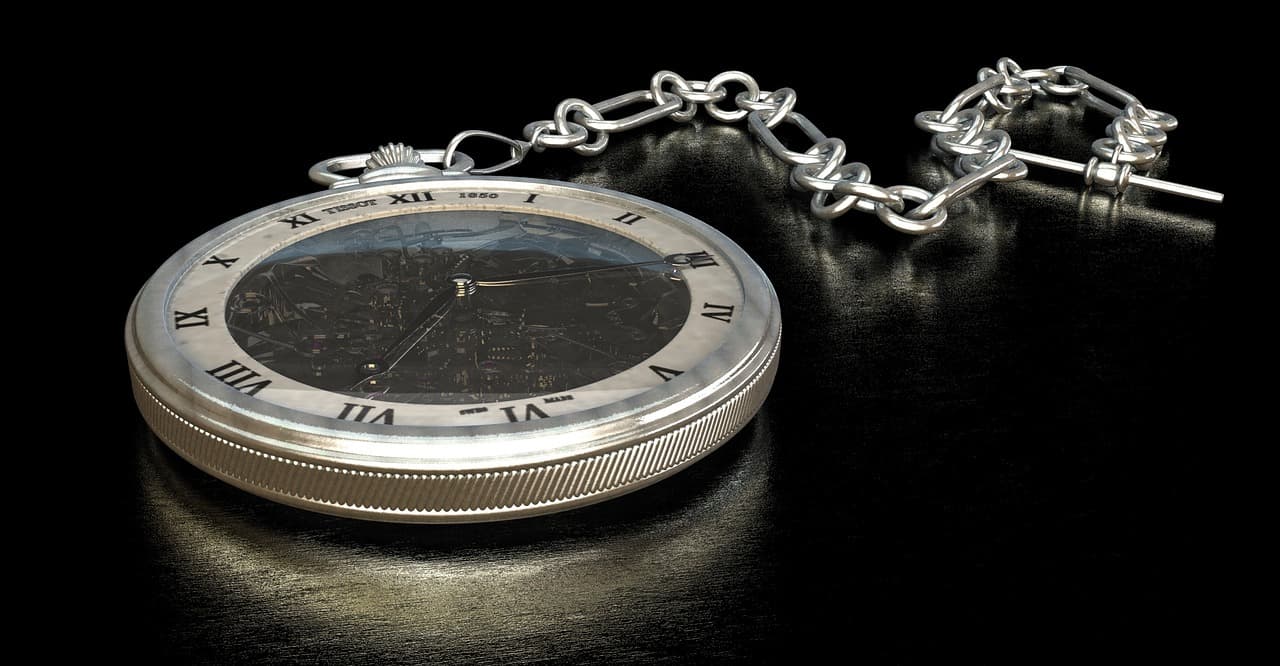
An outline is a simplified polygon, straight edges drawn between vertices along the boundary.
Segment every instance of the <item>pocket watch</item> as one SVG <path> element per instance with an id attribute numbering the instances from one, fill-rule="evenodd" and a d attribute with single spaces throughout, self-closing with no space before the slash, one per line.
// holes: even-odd
<path id="1" fill-rule="evenodd" d="M 739 246 L 709 225 L 667 206 L 619 192 L 565 182 L 492 176 L 544 148 L 568 148 L 587 156 L 604 151 L 610 135 L 664 118 L 688 122 L 701 108 L 718 121 L 743 121 L 773 154 L 792 165 L 792 186 L 811 193 L 810 210 L 825 219 L 854 210 L 871 213 L 896 230 L 917 234 L 935 231 L 947 221 L 947 206 L 988 181 L 1019 179 L 1027 171 L 998 129 L 966 133 L 991 106 L 958 110 L 984 97 L 1002 99 L 1048 85 L 1066 86 L 1062 71 L 1038 70 L 1032 84 L 1017 77 L 1023 71 L 1003 61 L 943 112 L 925 117 L 927 130 L 959 133 L 966 142 L 955 180 L 935 193 L 912 186 L 873 186 L 867 165 L 845 161 L 845 144 L 827 137 L 795 109 L 794 90 L 762 91 L 751 76 L 730 70 L 704 82 L 660 71 L 646 88 L 593 104 L 572 98 L 559 103 L 552 119 L 528 124 L 521 140 L 476 130 L 459 133 L 443 150 L 417 150 L 393 143 L 369 154 L 337 157 L 313 166 L 311 177 L 330 188 L 245 214 L 195 239 L 166 261 L 139 291 L 126 322 L 126 346 L 137 404 L 157 437 L 195 466 L 251 493 L 306 509 L 356 518 L 406 522 L 475 522 L 538 515 L 593 503 L 647 486 L 703 458 L 747 424 L 767 397 L 778 364 L 781 329 L 778 298 L 766 275 Z M 510 149 L 510 160 L 483 169 L 459 149 L 465 141 L 495 141 Z M 788 149 L 772 131 L 781 123 L 791 124 L 813 143 L 803 151 Z M 640 108 L 619 119 L 604 116 L 627 106 Z"/>

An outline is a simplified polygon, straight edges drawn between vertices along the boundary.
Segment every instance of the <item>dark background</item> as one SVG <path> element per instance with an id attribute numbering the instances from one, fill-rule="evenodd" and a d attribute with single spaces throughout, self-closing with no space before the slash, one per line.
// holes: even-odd
<path id="1" fill-rule="evenodd" d="M 201 474 L 151 438 L 132 404 L 121 338 L 129 301 L 154 269 L 192 237 L 248 210 L 315 190 L 304 174 L 313 162 L 395 141 L 440 148 L 455 131 L 476 127 L 512 135 L 571 95 L 594 101 L 644 87 L 654 71 L 667 67 L 695 80 L 732 68 L 751 72 L 765 88 L 794 87 L 803 113 L 872 168 L 873 183 L 937 186 L 944 180 L 911 116 L 942 107 L 1001 54 L 1026 66 L 1077 64 L 1178 117 L 1161 176 L 1223 191 L 1220 106 L 1187 78 L 1214 65 L 1188 45 L 1163 54 L 1159 65 L 1094 49 L 948 50 L 948 56 L 877 53 L 811 67 L 780 51 L 710 56 L 685 49 L 647 57 L 639 39 L 607 60 L 575 39 L 515 51 L 502 67 L 468 62 L 461 46 L 423 54 L 389 35 L 353 50 L 250 47 L 239 42 L 195 43 L 177 34 L 131 56 L 116 93 L 114 138 L 143 151 L 144 166 L 124 190 L 147 205 L 100 249 L 118 261 L 103 286 L 106 432 L 94 454 L 84 522 L 113 535 L 107 545 L 79 543 L 70 551 L 87 576 L 66 601 L 88 616 L 124 618 L 125 628 L 100 628 L 87 643 L 95 651 L 178 661 L 275 663 L 776 661 L 822 651 L 861 661 L 910 661 L 934 651 L 956 656 L 1173 655 L 1217 647 L 1204 621 L 1218 612 L 1217 511 L 1210 488 L 1221 429 L 1218 320 L 1231 285 L 1219 276 L 1218 244 L 1231 233 L 1223 207 L 1132 191 L 1120 204 L 1104 194 L 1083 194 L 1077 178 L 1033 168 L 1033 181 L 986 189 L 958 208 L 947 230 L 928 238 L 901 237 L 863 213 L 821 222 L 786 186 L 786 170 L 738 125 L 660 123 L 613 138 L 603 157 L 537 154 L 508 175 L 586 182 L 661 201 L 708 221 L 742 245 L 773 279 L 783 307 L 784 346 L 776 387 L 755 421 L 714 455 L 672 479 L 616 501 L 550 517 L 472 526 L 393 526 L 312 515 L 257 499 Z M 1010 120 L 1016 147 L 1082 159 L 1107 122 L 1098 114 L 1042 102 Z M 176 58 L 185 76 L 163 75 Z"/>

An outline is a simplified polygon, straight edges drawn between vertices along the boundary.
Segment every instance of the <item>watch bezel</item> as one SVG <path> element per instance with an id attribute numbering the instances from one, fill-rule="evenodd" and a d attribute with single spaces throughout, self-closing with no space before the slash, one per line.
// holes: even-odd
<path id="1" fill-rule="evenodd" d="M 777 298 L 766 276 L 741 248 L 710 226 L 673 208 L 635 196 L 590 186 L 535 179 L 451 176 L 439 178 L 373 184 L 305 195 L 244 214 L 200 236 L 173 255 L 143 287 L 129 314 L 127 345 L 132 373 L 154 399 L 198 429 L 269 456 L 279 456 L 305 463 L 375 471 L 415 473 L 466 473 L 512 469 L 595 456 L 635 444 L 683 426 L 732 398 L 774 361 L 781 326 Z M 720 347 L 682 375 L 635 396 L 599 407 L 547 419 L 506 424 L 431 426 L 354 423 L 282 407 L 232 389 L 195 366 L 178 350 L 166 320 L 177 279 L 230 239 L 260 225 L 302 210 L 336 206 L 377 195 L 415 191 L 428 186 L 442 190 L 507 188 L 524 192 L 569 194 L 623 205 L 674 221 L 699 237 L 734 270 L 742 286 L 744 302 L 742 313 Z"/>

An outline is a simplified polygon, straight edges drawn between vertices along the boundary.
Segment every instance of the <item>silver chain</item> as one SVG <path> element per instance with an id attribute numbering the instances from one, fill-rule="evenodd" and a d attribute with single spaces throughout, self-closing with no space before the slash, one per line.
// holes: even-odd
<path id="1" fill-rule="evenodd" d="M 1014 60 L 1002 57 L 994 68 L 980 68 L 977 83 L 961 92 L 941 111 L 926 111 L 916 115 L 916 125 L 933 134 L 932 151 L 951 160 L 956 179 L 935 192 L 909 185 L 883 187 L 870 183 L 871 170 L 862 162 L 845 162 L 846 143 L 826 135 L 796 109 L 797 94 L 791 87 L 764 92 L 753 77 L 740 71 L 724 71 L 708 81 L 690 81 L 671 71 L 659 71 L 650 80 L 648 90 L 638 90 L 592 104 L 576 97 L 559 102 L 551 119 L 526 124 L 522 140 L 480 130 L 466 130 L 454 136 L 443 151 L 419 151 L 439 160 L 445 174 L 492 174 L 520 164 L 529 152 L 566 147 L 583 156 L 597 155 L 607 147 L 610 135 L 644 126 L 663 118 L 689 123 L 702 107 L 712 118 L 725 123 L 746 119 L 748 129 L 778 158 L 791 166 L 791 186 L 811 194 L 810 209 L 817 218 L 833 219 L 853 210 L 874 214 L 889 227 L 910 234 L 934 233 L 948 221 L 948 207 L 991 181 L 1010 182 L 1025 178 L 1028 170 L 1022 158 L 1032 155 L 1012 151 L 1009 133 L 991 126 L 992 119 L 1009 112 L 1036 96 L 1082 99 L 1086 104 L 1115 117 L 1103 139 L 1093 142 L 1093 158 L 1083 169 L 1086 185 L 1108 185 L 1123 193 L 1134 170 L 1143 171 L 1153 166 L 1176 120 L 1171 115 L 1145 108 L 1133 95 L 1080 69 L 1067 66 L 1023 70 Z M 464 142 L 477 139 L 497 141 L 510 149 L 510 158 L 500 163 L 477 169 L 460 149 Z M 812 144 L 799 152 L 786 147 L 773 130 L 784 122 L 796 126 Z M 312 178 L 332 185 L 336 180 L 328 166 L 350 167 L 353 155 L 317 165 Z M 643 109 L 619 118 L 606 118 L 606 114 L 631 105 L 646 105 Z M 1104 94 L 1125 105 L 1119 108 L 1094 93 Z M 743 89 L 731 97 L 729 85 Z M 721 105 L 732 99 L 732 109 Z"/>
<path id="2" fill-rule="evenodd" d="M 1146 171 L 1155 165 L 1167 140 L 1167 131 L 1177 128 L 1177 120 L 1170 114 L 1148 109 L 1132 94 L 1079 68 L 1067 66 L 1038 69 L 1023 69 L 1011 58 L 1000 58 L 995 69 L 985 67 L 979 70 L 976 84 L 963 91 L 942 111 L 927 111 L 917 114 L 915 122 L 918 127 L 934 134 L 931 148 L 934 153 L 952 161 L 953 172 L 962 178 L 943 189 L 953 188 L 968 175 L 982 171 L 996 160 L 1011 157 L 1004 168 L 984 179 L 998 182 L 1019 180 L 1027 177 L 1027 167 L 1020 157 L 1032 156 L 1011 150 L 1011 139 L 1006 131 L 990 127 L 990 121 L 997 116 L 1009 113 L 1035 96 L 1067 98 L 1081 97 L 1086 104 L 1114 118 L 1107 128 L 1107 136 L 1092 143 L 1093 156 L 1082 169 L 1086 186 L 1097 184 L 1115 187 L 1120 194 L 1127 188 L 1134 171 Z M 1124 104 L 1122 109 L 1099 97 L 1095 92 L 1107 95 Z"/>

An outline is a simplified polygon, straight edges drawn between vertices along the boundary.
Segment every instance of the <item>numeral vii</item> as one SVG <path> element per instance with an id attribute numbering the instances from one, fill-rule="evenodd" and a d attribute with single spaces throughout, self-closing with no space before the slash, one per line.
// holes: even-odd
<path id="1" fill-rule="evenodd" d="M 350 420 L 358 422 L 394 424 L 394 410 L 390 408 L 385 409 L 370 419 L 366 421 L 370 414 L 376 407 L 373 405 L 363 405 L 351 403 L 344 403 L 344 407 L 338 416 L 339 419 Z"/>
<path id="2" fill-rule="evenodd" d="M 721 305 L 704 303 L 702 316 L 718 320 L 726 323 L 730 323 L 735 309 L 735 307 L 730 305 Z"/>
<path id="3" fill-rule="evenodd" d="M 264 388 L 271 384 L 271 380 L 262 379 L 258 381 L 252 381 L 261 377 L 261 375 L 238 362 L 234 360 L 206 372 L 228 385 L 250 395 L 255 395 Z"/>
<path id="4" fill-rule="evenodd" d="M 192 312 L 174 311 L 176 329 L 198 326 L 209 326 L 209 316 L 207 312 L 207 308 L 201 308 Z"/>

